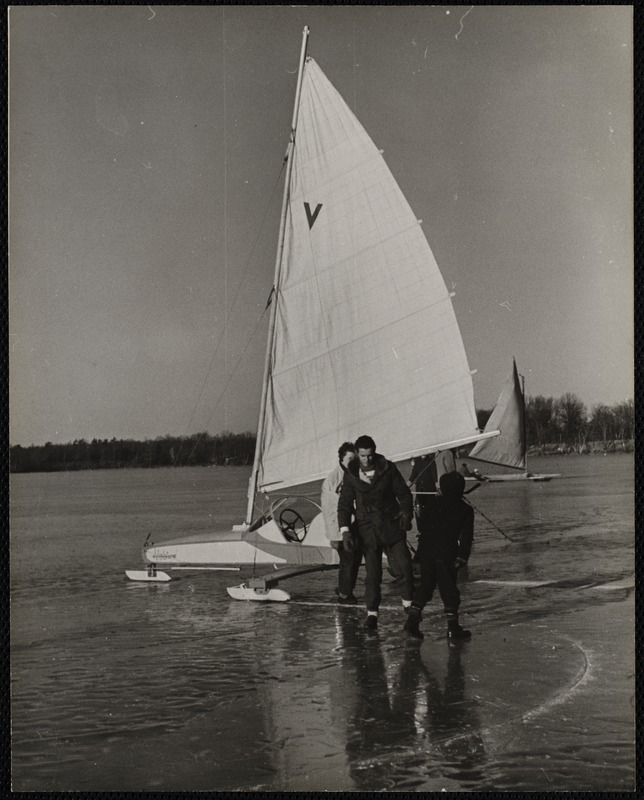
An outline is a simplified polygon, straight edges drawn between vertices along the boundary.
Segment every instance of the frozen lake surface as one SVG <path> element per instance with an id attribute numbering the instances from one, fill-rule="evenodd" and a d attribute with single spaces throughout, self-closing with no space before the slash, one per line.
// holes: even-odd
<path id="1" fill-rule="evenodd" d="M 230 600 L 224 589 L 251 573 L 187 573 L 167 584 L 128 583 L 123 570 L 140 566 L 140 546 L 151 530 L 155 540 L 227 527 L 244 517 L 248 468 L 137 470 L 11 475 L 12 769 L 14 791 L 544 791 L 633 791 L 635 783 L 634 716 L 635 712 L 633 456 L 613 455 L 531 460 L 531 471 L 561 472 L 564 477 L 549 483 L 486 484 L 467 498 L 511 538 L 507 540 L 477 513 L 474 548 L 467 574 L 462 576 L 462 622 L 474 632 L 471 642 L 448 648 L 438 597 L 425 611 L 423 644 L 407 640 L 401 629 L 404 618 L 395 584 L 386 578 L 379 634 L 369 635 L 362 628 L 364 609 L 334 605 L 335 572 L 306 575 L 285 584 L 294 599 L 286 604 L 241 603 Z M 362 572 L 356 592 L 362 597 Z"/>

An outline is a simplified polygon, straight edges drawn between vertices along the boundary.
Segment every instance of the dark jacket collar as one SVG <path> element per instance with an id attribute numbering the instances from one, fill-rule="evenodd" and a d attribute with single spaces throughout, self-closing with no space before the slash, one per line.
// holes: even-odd
<path id="1" fill-rule="evenodd" d="M 390 463 L 383 455 L 376 453 L 374 458 L 375 480 L 385 474 L 389 469 Z M 361 480 L 359 473 L 360 469 L 360 463 L 358 458 L 354 458 L 349 464 L 347 468 L 347 473 L 353 477 L 357 481 L 361 484 L 366 487 L 374 485 Z"/>

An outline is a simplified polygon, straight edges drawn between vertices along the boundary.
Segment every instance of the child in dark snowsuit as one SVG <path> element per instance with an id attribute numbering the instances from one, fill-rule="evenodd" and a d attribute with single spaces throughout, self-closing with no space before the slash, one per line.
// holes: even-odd
<path id="1" fill-rule="evenodd" d="M 418 524 L 420 534 L 417 553 L 421 569 L 421 583 L 415 591 L 404 629 L 407 633 L 418 638 L 424 638 L 419 626 L 422 609 L 430 601 L 437 585 L 444 605 L 448 628 L 448 640 L 469 639 L 472 634 L 460 626 L 458 620 L 458 611 L 460 604 L 460 593 L 457 586 L 457 571 L 466 565 L 471 551 L 473 537 L 474 517 L 473 508 L 463 500 L 465 480 L 458 472 L 449 472 L 440 477 L 440 494 L 428 497 L 419 517 Z"/>

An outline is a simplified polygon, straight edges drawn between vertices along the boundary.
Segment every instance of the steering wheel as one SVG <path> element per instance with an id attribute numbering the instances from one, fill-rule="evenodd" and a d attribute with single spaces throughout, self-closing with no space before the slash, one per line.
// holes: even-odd
<path id="1" fill-rule="evenodd" d="M 284 536 L 288 541 L 295 542 L 302 542 L 307 533 L 307 527 L 305 522 L 301 515 L 295 510 L 290 508 L 286 508 L 279 514 L 279 526 Z M 303 528 L 298 532 L 295 526 L 300 522 Z"/>

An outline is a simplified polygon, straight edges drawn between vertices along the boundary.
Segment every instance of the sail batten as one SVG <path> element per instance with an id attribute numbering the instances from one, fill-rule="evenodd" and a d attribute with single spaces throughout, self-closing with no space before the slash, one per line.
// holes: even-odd
<path id="1" fill-rule="evenodd" d="M 364 433 L 372 434 L 380 450 L 390 458 L 402 453 L 427 452 L 440 441 L 473 441 L 480 433 L 477 427 L 471 375 L 449 294 L 421 226 L 381 155 L 348 106 L 311 58 L 304 69 L 292 161 L 280 279 L 274 298 L 276 332 L 270 357 L 271 363 L 261 447 L 259 486 L 294 485 L 326 475 L 336 462 L 338 444 Z"/>

